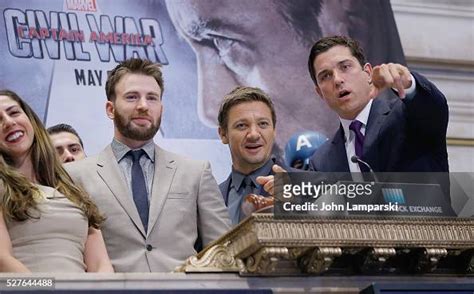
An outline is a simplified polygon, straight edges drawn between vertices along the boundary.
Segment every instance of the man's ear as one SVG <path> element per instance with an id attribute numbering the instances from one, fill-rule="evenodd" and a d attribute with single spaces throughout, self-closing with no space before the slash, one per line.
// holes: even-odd
<path id="1" fill-rule="evenodd" d="M 220 127 L 218 127 L 218 133 L 220 137 L 221 141 L 223 144 L 227 144 L 229 143 L 226 131 L 224 130 Z"/>
<path id="2" fill-rule="evenodd" d="M 106 113 L 108 117 L 112 120 L 114 119 L 114 103 L 110 101 L 107 101 L 106 104 Z"/>
<path id="3" fill-rule="evenodd" d="M 315 89 L 315 90 L 321 99 L 324 100 L 324 98 L 320 89 L 316 84 Z"/>
<path id="4" fill-rule="evenodd" d="M 370 85 L 372 82 L 372 71 L 373 69 L 370 63 L 366 63 L 363 68 L 363 71 L 367 73 L 369 78 L 368 82 L 369 82 Z"/>

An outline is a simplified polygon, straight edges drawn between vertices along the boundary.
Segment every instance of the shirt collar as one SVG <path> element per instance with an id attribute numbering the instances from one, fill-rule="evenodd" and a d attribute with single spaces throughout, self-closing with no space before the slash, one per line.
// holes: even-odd
<path id="1" fill-rule="evenodd" d="M 343 127 L 345 139 L 346 143 L 349 139 L 349 133 L 350 135 L 349 127 L 352 122 L 352 121 L 357 120 L 361 122 L 363 125 L 364 129 L 367 125 L 368 120 L 372 103 L 373 101 L 371 98 L 369 101 L 363 109 L 356 117 L 354 120 L 350 120 L 344 119 L 340 117 L 340 120 Z"/>
<path id="2" fill-rule="evenodd" d="M 243 182 L 245 177 L 249 176 L 256 188 L 258 185 L 256 181 L 256 178 L 260 176 L 266 176 L 270 174 L 272 169 L 272 167 L 275 163 L 276 158 L 273 155 L 265 164 L 248 175 L 245 175 L 237 171 L 233 168 L 232 169 L 231 182 L 231 186 L 232 186 L 237 190 L 239 190 Z"/>
<path id="3" fill-rule="evenodd" d="M 112 150 L 116 159 L 119 163 L 131 149 L 126 145 L 119 141 L 114 138 L 111 144 Z M 147 143 L 140 148 L 144 150 L 151 162 L 154 162 L 155 158 L 154 159 L 155 148 L 154 143 L 151 139 L 151 141 Z"/>

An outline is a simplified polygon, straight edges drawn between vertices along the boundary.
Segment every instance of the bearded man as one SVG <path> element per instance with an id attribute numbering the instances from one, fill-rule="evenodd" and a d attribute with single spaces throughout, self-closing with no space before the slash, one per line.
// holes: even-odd
<path id="1" fill-rule="evenodd" d="M 112 143 L 97 155 L 66 166 L 74 181 L 87 191 L 107 218 L 102 230 L 109 255 L 116 272 L 169 272 L 196 253 L 195 243 L 205 245 L 221 236 L 230 228 L 230 223 L 228 213 L 208 162 L 192 160 L 164 150 L 153 142 L 153 138 L 159 129 L 163 110 L 162 100 L 163 90 L 163 80 L 160 66 L 147 60 L 131 59 L 123 62 L 111 71 L 106 83 L 106 114 L 114 123 L 114 137 Z"/>

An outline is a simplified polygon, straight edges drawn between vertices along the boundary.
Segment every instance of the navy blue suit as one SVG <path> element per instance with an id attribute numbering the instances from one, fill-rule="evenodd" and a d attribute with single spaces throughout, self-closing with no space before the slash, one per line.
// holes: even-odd
<path id="1" fill-rule="evenodd" d="M 448 106 L 445 96 L 429 81 L 424 77 L 414 72 L 411 72 L 416 81 L 416 91 L 414 96 L 409 99 L 401 99 L 397 97 L 389 98 L 379 97 L 373 100 L 366 128 L 365 137 L 361 159 L 367 162 L 375 172 L 449 172 L 446 144 L 446 135 L 448 120 Z M 332 139 L 328 141 L 317 150 L 311 159 L 310 166 L 311 170 L 326 172 L 350 172 L 346 154 L 344 133 L 342 125 Z"/>

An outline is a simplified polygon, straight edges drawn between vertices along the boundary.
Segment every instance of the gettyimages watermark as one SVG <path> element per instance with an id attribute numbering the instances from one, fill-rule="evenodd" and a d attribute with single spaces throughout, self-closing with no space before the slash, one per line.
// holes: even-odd
<path id="1" fill-rule="evenodd" d="M 364 211 L 368 213 L 378 211 L 391 211 L 395 212 L 399 211 L 398 202 L 394 201 L 386 204 L 354 204 L 347 201 L 343 204 L 333 197 L 341 197 L 351 199 L 358 197 L 366 197 L 368 201 L 373 194 L 375 187 L 375 182 L 363 183 L 340 182 L 332 184 L 329 184 L 322 181 L 318 184 L 314 184 L 309 181 L 296 184 L 284 184 L 283 189 L 283 199 L 288 199 L 282 205 L 284 211 L 299 211 L 308 212 L 313 211 L 332 212 L 330 211 L 338 212 L 345 211 L 349 212 L 354 211 Z M 299 197 L 307 200 L 297 200 L 295 204 L 290 199 L 294 197 Z M 317 201 L 321 196 L 325 196 L 325 201 Z"/>
<path id="2" fill-rule="evenodd" d="M 420 216 L 456 216 L 451 206 L 450 179 L 448 173 L 376 173 L 348 173 L 291 172 L 275 174 L 275 217 L 314 216 L 367 215 L 397 215 Z"/>

